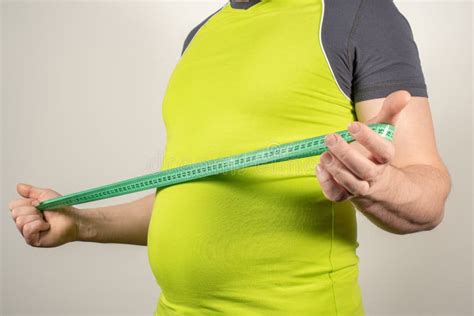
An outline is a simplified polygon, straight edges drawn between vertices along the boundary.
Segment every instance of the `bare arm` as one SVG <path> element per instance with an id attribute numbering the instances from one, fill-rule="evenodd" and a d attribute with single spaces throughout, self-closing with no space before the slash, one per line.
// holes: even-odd
<path id="1" fill-rule="evenodd" d="M 24 238 L 26 243 L 34 247 L 56 247 L 74 241 L 85 241 L 107 243 L 120 243 L 140 245 L 146 245 L 148 226 L 152 211 L 155 193 L 146 196 L 140 199 L 120 205 L 87 209 L 80 209 L 70 206 L 40 212 L 35 206 L 42 201 L 60 196 L 58 192 L 51 189 L 41 188 L 19 182 L 16 189 L 20 197 L 8 203 L 12 218 L 18 230 Z"/>
<path id="2" fill-rule="evenodd" d="M 412 97 L 410 101 L 400 114 L 397 124 L 397 131 L 394 140 L 395 151 L 391 164 L 392 176 L 387 178 L 390 182 L 386 185 L 393 189 L 386 191 L 384 196 L 379 203 L 370 203 L 366 200 L 362 199 L 357 205 L 369 219 L 380 227 L 400 233 L 406 233 L 432 229 L 441 222 L 443 215 L 445 202 L 451 187 L 451 181 L 448 171 L 438 153 L 436 144 L 434 131 L 428 99 Z M 375 99 L 356 104 L 359 120 L 366 123 L 382 106 L 384 99 Z"/>
<path id="3" fill-rule="evenodd" d="M 359 131 L 351 133 L 357 142 L 349 144 L 338 138 L 335 144 L 329 145 L 329 152 L 323 155 L 317 174 L 327 198 L 334 201 L 350 200 L 359 210 L 378 226 L 393 233 L 403 234 L 432 229 L 440 223 L 443 217 L 445 202 L 451 187 L 451 182 L 449 174 L 437 151 L 428 99 L 420 97 L 409 98 L 405 92 L 397 92 L 384 99 L 377 99 L 361 102 L 355 105 L 359 121 L 366 123 L 382 122 L 396 124 L 396 131 L 392 144 L 373 132 L 364 124 L 358 123 Z"/>
<path id="4" fill-rule="evenodd" d="M 76 219 L 77 235 L 76 240 L 81 241 L 107 243 L 117 243 L 141 245 L 147 245 L 147 237 L 148 227 L 155 198 L 155 193 L 153 193 L 137 200 L 123 204 L 111 206 L 86 209 L 75 209 L 74 212 Z"/>

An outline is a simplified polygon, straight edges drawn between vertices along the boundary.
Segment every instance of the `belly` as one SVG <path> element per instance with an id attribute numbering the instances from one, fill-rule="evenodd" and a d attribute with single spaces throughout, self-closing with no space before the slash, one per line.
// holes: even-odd
<path id="1" fill-rule="evenodd" d="M 185 305 L 200 304 L 208 299 L 233 301 L 238 297 L 244 302 L 254 300 L 264 305 L 265 300 L 286 299 L 290 293 L 313 300 L 316 294 L 327 295 L 331 293 L 331 280 L 328 275 L 335 267 L 330 257 L 334 246 L 334 210 L 330 201 L 326 200 L 312 171 L 319 158 L 310 157 L 304 159 L 254 167 L 176 185 L 159 190 L 156 197 L 148 234 L 148 248 L 150 264 L 157 281 L 170 304 Z M 350 218 L 346 233 L 347 253 L 351 259 L 349 265 L 354 264 L 354 225 Z M 270 302 L 268 306 L 276 306 Z"/>

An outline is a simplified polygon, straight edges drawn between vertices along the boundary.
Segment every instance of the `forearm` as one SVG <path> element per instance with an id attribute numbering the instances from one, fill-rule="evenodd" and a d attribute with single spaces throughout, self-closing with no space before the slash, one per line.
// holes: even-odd
<path id="1" fill-rule="evenodd" d="M 444 169 L 434 167 L 426 165 L 413 165 L 404 168 L 390 167 L 390 176 L 386 178 L 389 183 L 383 184 L 383 190 L 369 197 L 359 197 L 352 200 L 353 204 L 365 215 L 373 222 L 380 227 L 386 230 L 394 233 L 403 234 L 432 229 L 440 223 L 443 217 L 445 202 L 451 187 L 450 178 L 448 172 Z"/>
<path id="2" fill-rule="evenodd" d="M 84 209 L 76 209 L 75 213 L 77 226 L 77 241 L 82 241 L 106 243 L 117 243 L 141 245 L 147 245 L 147 237 L 148 227 L 155 197 L 155 192 L 140 199 L 127 203 L 113 206 Z"/>

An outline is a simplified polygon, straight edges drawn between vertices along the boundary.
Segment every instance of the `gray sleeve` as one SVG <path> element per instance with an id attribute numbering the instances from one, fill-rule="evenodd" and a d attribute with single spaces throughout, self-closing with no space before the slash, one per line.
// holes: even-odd
<path id="1" fill-rule="evenodd" d="M 352 56 L 348 49 L 349 35 L 350 35 L 360 7 L 364 0 L 324 0 L 324 12 L 321 34 L 322 47 L 327 57 L 328 61 L 337 83 L 341 90 L 348 98 L 352 98 L 353 63 L 350 56 Z"/>
<path id="2" fill-rule="evenodd" d="M 200 23 L 191 30 L 185 39 L 182 50 L 181 55 L 183 54 L 186 49 L 189 45 L 192 40 L 199 30 L 210 18 L 222 9 L 221 7 L 220 9 L 219 9 L 210 15 Z"/>
<path id="3" fill-rule="evenodd" d="M 399 12 L 392 0 L 362 0 L 349 37 L 348 48 L 349 58 L 352 64 L 352 98 L 354 102 L 385 97 L 392 92 L 403 89 L 409 91 L 412 96 L 428 96 L 417 47 L 415 43 L 410 25 L 403 15 Z"/>

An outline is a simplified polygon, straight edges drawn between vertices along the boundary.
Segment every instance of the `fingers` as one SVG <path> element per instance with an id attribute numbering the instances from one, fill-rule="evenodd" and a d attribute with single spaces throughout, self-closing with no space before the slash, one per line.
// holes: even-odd
<path id="1" fill-rule="evenodd" d="M 19 206 L 12 209 L 11 214 L 13 220 L 16 221 L 19 216 L 36 215 L 41 215 L 39 211 L 34 207 L 33 206 L 23 205 L 24 206 Z"/>
<path id="2" fill-rule="evenodd" d="M 391 93 L 385 100 L 379 113 L 373 118 L 366 122 L 367 124 L 378 123 L 386 123 L 394 125 L 398 119 L 400 113 L 408 104 L 411 98 L 411 96 L 409 92 L 402 90 Z"/>
<path id="3" fill-rule="evenodd" d="M 395 148 L 392 142 L 385 139 L 379 135 L 369 127 L 367 125 L 355 122 L 349 126 L 349 131 L 354 139 L 356 141 L 367 149 L 379 163 L 384 164 L 388 163 L 393 159 L 395 152 Z"/>
<path id="4" fill-rule="evenodd" d="M 45 221 L 39 211 L 33 206 L 25 204 L 27 201 L 25 200 L 18 200 L 23 202 L 23 205 L 19 205 L 14 207 L 11 212 L 12 219 L 13 219 L 19 232 L 22 234 L 26 242 L 30 245 L 35 246 L 39 246 L 40 238 L 40 232 L 46 230 L 50 229 L 50 224 Z M 16 201 L 14 202 L 20 203 Z"/>
<path id="5" fill-rule="evenodd" d="M 330 153 L 326 151 L 321 157 L 321 163 L 323 168 L 331 175 L 333 179 L 349 193 L 355 196 L 364 196 L 369 194 L 370 186 L 368 182 L 364 180 L 361 180 L 358 178 L 349 170 L 336 158 Z"/>
<path id="6" fill-rule="evenodd" d="M 44 236 L 50 228 L 50 224 L 45 219 L 44 214 L 39 211 L 36 207 L 40 201 L 60 196 L 60 194 L 50 189 L 46 189 L 35 187 L 31 185 L 22 183 L 17 183 L 17 191 L 22 198 L 15 200 L 9 203 L 9 208 L 11 212 L 11 216 L 16 225 L 17 228 L 24 238 L 27 244 L 36 247 L 41 247 L 46 241 Z"/>
<path id="7" fill-rule="evenodd" d="M 348 199 L 350 195 L 342 186 L 338 184 L 328 171 L 322 166 L 318 165 L 316 169 L 316 174 L 322 189 L 324 195 L 328 199 L 332 201 L 339 202 Z"/>
<path id="8" fill-rule="evenodd" d="M 40 215 L 36 214 L 32 214 L 34 215 L 25 215 L 17 217 L 16 221 L 15 219 L 16 226 L 19 231 L 19 232 L 23 234 L 23 227 L 27 224 L 34 221 L 42 219 Z"/>
<path id="9" fill-rule="evenodd" d="M 336 134 L 330 134 L 326 139 L 326 144 L 328 148 L 330 153 L 335 157 L 359 178 L 370 181 L 374 180 L 378 176 L 379 172 L 379 167 L 373 162 L 347 143 L 340 135 Z"/>
<path id="10" fill-rule="evenodd" d="M 43 221 L 37 220 L 30 222 L 23 226 L 23 230 L 22 233 L 27 244 L 38 247 L 41 246 L 40 241 L 40 234 L 41 232 L 49 229 L 50 227 L 49 223 Z"/>
<path id="11" fill-rule="evenodd" d="M 21 206 L 31 206 L 33 201 L 36 201 L 33 199 L 28 198 L 24 199 L 21 199 L 15 200 L 9 203 L 9 206 L 8 206 L 11 212 L 14 208 Z"/>

